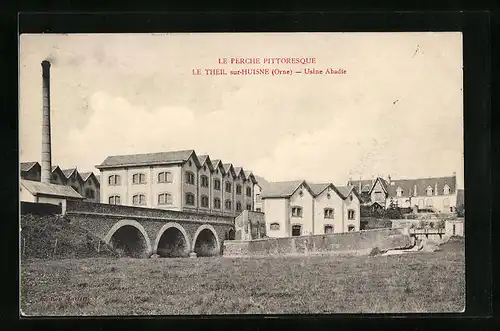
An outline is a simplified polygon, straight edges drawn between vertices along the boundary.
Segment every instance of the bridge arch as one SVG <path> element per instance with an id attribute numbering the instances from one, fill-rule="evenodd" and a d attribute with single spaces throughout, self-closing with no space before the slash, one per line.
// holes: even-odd
<path id="1" fill-rule="evenodd" d="M 127 220 L 121 220 L 114 224 L 113 226 L 104 237 L 104 241 L 116 249 L 120 249 L 124 251 L 125 255 L 135 257 L 142 257 L 149 256 L 152 252 L 150 239 L 144 227 L 138 222 L 134 220 Z"/>
<path id="2" fill-rule="evenodd" d="M 217 233 L 215 229 L 212 225 L 206 224 L 202 224 L 196 231 L 193 237 L 192 246 L 191 250 L 197 254 L 197 256 L 212 256 L 220 254 L 220 244 L 219 239 Z"/>
<path id="3" fill-rule="evenodd" d="M 153 252 L 163 257 L 184 257 L 188 256 L 191 248 L 191 245 L 186 231 L 180 224 L 173 222 L 169 222 L 162 226 L 157 235 L 153 247 Z"/>

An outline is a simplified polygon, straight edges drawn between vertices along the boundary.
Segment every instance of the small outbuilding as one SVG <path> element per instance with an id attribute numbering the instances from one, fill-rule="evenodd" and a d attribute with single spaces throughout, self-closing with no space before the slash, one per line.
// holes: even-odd
<path id="1" fill-rule="evenodd" d="M 81 200 L 85 199 L 70 186 L 61 185 L 45 183 L 21 179 L 20 184 L 20 200 L 22 201 L 36 203 L 47 203 L 49 204 L 60 205 L 62 209 L 62 214 L 65 214 L 66 208 L 66 200 Z"/>

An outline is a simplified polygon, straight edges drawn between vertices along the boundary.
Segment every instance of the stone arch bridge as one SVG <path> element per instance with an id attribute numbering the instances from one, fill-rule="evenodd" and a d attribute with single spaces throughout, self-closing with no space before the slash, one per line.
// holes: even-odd
<path id="1" fill-rule="evenodd" d="M 83 228 L 101 238 L 116 249 L 121 250 L 125 255 L 135 257 L 148 257 L 156 253 L 161 257 L 213 256 L 221 254 L 223 241 L 227 239 L 234 239 L 234 221 L 233 217 L 137 207 L 105 204 L 80 201 L 67 201 L 66 215 L 70 222 Z"/>

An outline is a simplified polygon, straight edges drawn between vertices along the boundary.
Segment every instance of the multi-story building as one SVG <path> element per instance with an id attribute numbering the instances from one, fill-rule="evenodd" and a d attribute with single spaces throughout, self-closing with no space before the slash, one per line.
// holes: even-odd
<path id="1" fill-rule="evenodd" d="M 282 237 L 329 233 L 341 233 L 349 231 L 360 231 L 360 201 L 358 193 L 353 186 L 338 188 L 331 183 L 319 184 L 308 184 L 304 179 L 299 181 L 269 182 L 261 194 L 263 201 L 267 236 L 272 237 Z"/>
<path id="2" fill-rule="evenodd" d="M 98 178 L 93 172 L 79 173 L 76 168 L 62 170 L 59 166 L 56 165 L 51 168 L 51 184 L 70 186 L 78 193 L 82 195 L 85 199 L 85 201 L 90 201 L 99 202 L 100 183 Z M 40 182 L 41 180 L 41 165 L 37 162 L 22 162 L 20 165 L 20 175 L 21 179 Z"/>
<path id="3" fill-rule="evenodd" d="M 212 160 L 208 155 L 197 155 L 194 150 L 176 151 L 145 154 L 111 156 L 106 158 L 101 164 L 96 166 L 100 171 L 102 179 L 100 197 L 102 203 L 133 205 L 182 211 L 190 211 L 235 216 L 245 209 L 253 210 L 253 194 L 256 181 L 251 171 L 246 173 L 241 167 L 235 167 L 230 163 L 224 163 L 217 159 Z"/>
<path id="4" fill-rule="evenodd" d="M 354 185 L 364 198 L 364 203 L 371 205 L 376 203 L 388 209 L 391 205 L 406 208 L 430 209 L 436 212 L 454 212 L 457 205 L 457 198 L 456 175 L 454 172 L 453 176 L 447 177 L 438 177 L 426 178 L 393 180 L 389 175 L 387 179 L 377 177 L 371 181 L 348 181 L 348 185 Z"/>

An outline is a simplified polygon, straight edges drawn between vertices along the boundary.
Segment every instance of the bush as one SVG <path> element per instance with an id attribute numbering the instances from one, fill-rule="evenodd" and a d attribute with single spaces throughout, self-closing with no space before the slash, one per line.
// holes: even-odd
<path id="1" fill-rule="evenodd" d="M 369 256 L 375 256 L 379 255 L 383 253 L 378 247 L 374 247 L 370 252 Z"/>

